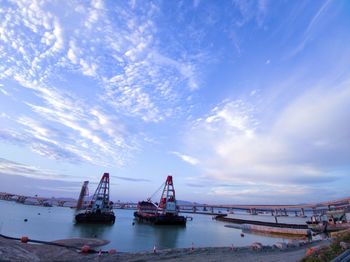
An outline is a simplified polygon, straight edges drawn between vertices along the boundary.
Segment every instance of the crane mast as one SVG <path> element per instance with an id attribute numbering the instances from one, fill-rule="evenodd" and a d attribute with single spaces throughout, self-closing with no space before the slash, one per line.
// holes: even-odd
<path id="1" fill-rule="evenodd" d="M 94 194 L 91 201 L 91 206 L 92 212 L 102 211 L 102 212 L 110 209 L 109 202 L 109 173 L 104 173 Z"/>
<path id="2" fill-rule="evenodd" d="M 159 205 L 158 207 L 161 212 L 167 214 L 172 214 L 177 215 L 178 213 L 177 207 L 176 205 L 175 190 L 174 188 L 172 176 L 168 176 L 165 183 L 160 200 Z"/>

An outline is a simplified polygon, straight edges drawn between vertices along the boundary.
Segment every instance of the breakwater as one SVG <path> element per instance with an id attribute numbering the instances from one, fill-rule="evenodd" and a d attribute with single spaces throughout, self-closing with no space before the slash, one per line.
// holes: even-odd
<path id="1" fill-rule="evenodd" d="M 306 223 L 302 224 L 284 223 L 277 223 L 277 217 L 275 222 L 251 220 L 228 217 L 225 215 L 219 215 L 215 217 L 216 220 L 235 224 L 241 226 L 232 226 L 235 228 L 239 228 L 245 230 L 253 231 L 272 234 L 288 235 L 303 236 L 311 236 L 311 231 L 308 227 Z"/>

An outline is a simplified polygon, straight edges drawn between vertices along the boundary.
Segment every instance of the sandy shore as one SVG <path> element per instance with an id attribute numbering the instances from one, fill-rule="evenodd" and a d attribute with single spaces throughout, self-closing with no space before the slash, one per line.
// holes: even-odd
<path id="1" fill-rule="evenodd" d="M 0 261 L 21 261 L 25 262 L 40 261 L 130 261 L 190 261 L 194 262 L 205 261 L 245 261 L 249 262 L 264 261 L 284 261 L 289 262 L 300 261 L 304 256 L 308 248 L 312 246 L 328 245 L 328 241 L 310 243 L 297 247 L 289 247 L 282 250 L 275 247 L 264 247 L 256 249 L 249 247 L 236 248 L 233 250 L 229 247 L 211 248 L 213 247 L 203 248 L 196 248 L 192 250 L 188 248 L 178 249 L 161 250 L 156 253 L 150 252 L 127 253 L 103 254 L 94 253 L 92 254 L 85 254 L 73 249 L 55 246 L 36 244 L 25 244 L 18 241 L 5 239 L 0 237 Z M 75 239 L 71 240 L 61 240 L 58 242 L 80 247 L 86 243 L 98 250 L 97 246 L 103 244 L 103 241 L 95 239 Z"/>

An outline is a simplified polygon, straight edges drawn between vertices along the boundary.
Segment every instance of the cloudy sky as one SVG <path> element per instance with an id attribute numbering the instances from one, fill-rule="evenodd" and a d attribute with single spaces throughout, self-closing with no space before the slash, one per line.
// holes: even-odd
<path id="1" fill-rule="evenodd" d="M 113 199 L 138 201 L 153 194 L 169 174 L 173 175 L 178 199 L 214 203 L 298 203 L 313 202 L 349 196 L 350 164 L 350 1 L 211 1 L 207 0 L 165 1 L 59 1 L 0 1 L 0 191 L 47 196 L 62 196 L 77 197 L 83 180 L 89 180 L 93 191 L 103 172 L 111 173 L 111 193 Z"/>

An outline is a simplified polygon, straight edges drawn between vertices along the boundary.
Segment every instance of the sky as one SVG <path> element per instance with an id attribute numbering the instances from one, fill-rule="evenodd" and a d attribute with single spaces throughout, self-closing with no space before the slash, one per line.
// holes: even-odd
<path id="1" fill-rule="evenodd" d="M 232 204 L 274 204 L 311 203 L 349 196 L 350 168 L 350 2 L 345 0 L 333 1 L 235 1 L 186 0 L 182 1 L 104 1 L 100 0 L 86 1 L 14 1 L 0 0 L 0 191 L 27 195 L 77 197 L 84 180 L 90 180 L 90 194 L 94 191 L 103 173 L 110 172 L 112 200 L 135 201 L 146 199 L 156 192 L 169 174 L 173 176 L 177 198 L 201 203 Z"/>

